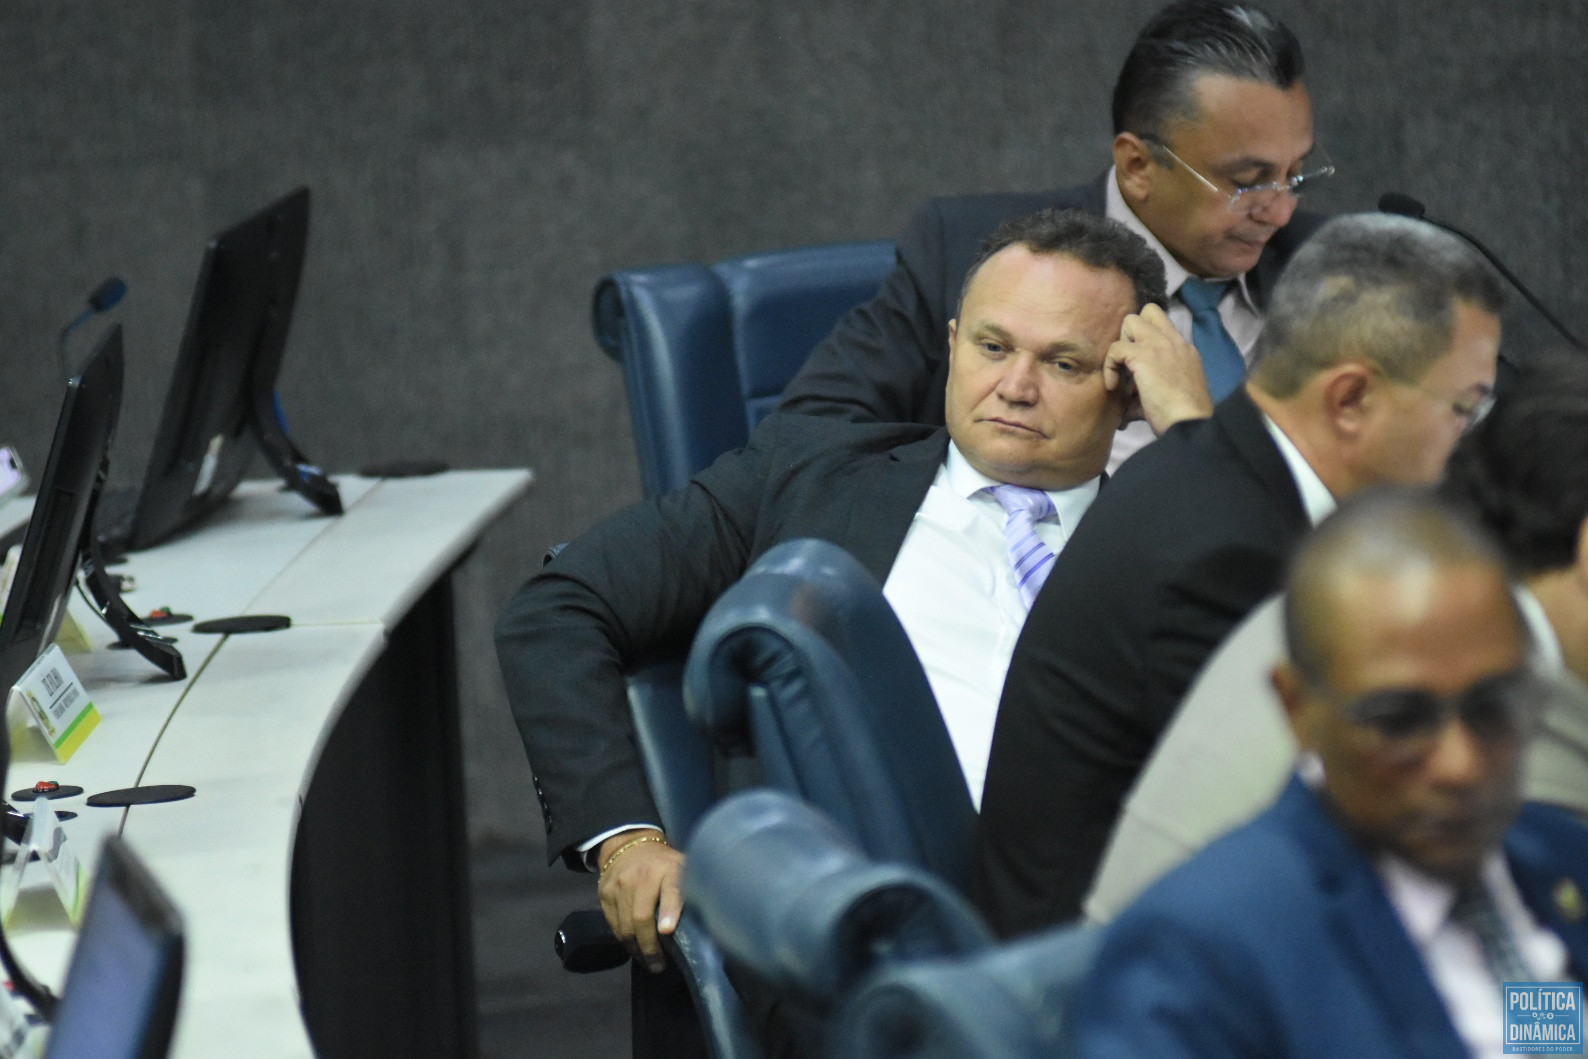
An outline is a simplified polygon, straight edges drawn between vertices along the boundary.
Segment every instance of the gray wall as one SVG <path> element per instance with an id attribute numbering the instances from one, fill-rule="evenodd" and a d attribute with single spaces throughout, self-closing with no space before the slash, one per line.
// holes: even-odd
<path id="1" fill-rule="evenodd" d="M 638 495 L 620 376 L 588 337 L 588 292 L 609 268 L 674 259 L 707 259 L 780 245 L 891 235 L 925 195 L 1059 185 L 1090 177 L 1106 165 L 1108 87 L 1134 29 L 1158 4 L 1144 0 L 729 3 L 725 0 L 332 4 L 302 0 L 263 4 L 83 1 L 0 6 L 0 434 L 41 470 L 58 396 L 53 337 L 103 275 L 121 273 L 132 289 L 123 307 L 131 374 L 116 453 L 116 478 L 134 479 L 147 454 L 205 237 L 300 181 L 315 192 L 311 250 L 281 389 L 299 444 L 333 471 L 395 456 L 439 456 L 458 466 L 532 465 L 540 479 L 532 495 L 488 536 L 461 576 L 473 829 L 476 839 L 539 836 L 522 752 L 506 715 L 487 635 L 495 611 L 536 564 L 540 551 Z M 1579 43 L 1588 36 L 1588 6 L 1572 0 L 1274 2 L 1308 48 L 1319 136 L 1341 169 L 1316 206 L 1369 209 L 1383 189 L 1402 189 L 1485 237 L 1567 320 L 1588 331 L 1588 218 L 1582 126 L 1588 89 Z M 1523 351 L 1544 332 L 1524 317 L 1510 333 Z"/>

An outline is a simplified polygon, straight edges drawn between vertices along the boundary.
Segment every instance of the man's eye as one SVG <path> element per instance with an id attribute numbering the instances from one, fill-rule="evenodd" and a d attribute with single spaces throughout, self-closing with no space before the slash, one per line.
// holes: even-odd
<path id="1" fill-rule="evenodd" d="M 983 340 L 980 344 L 983 351 L 991 355 L 1002 355 L 1005 351 L 1005 347 L 1000 343 L 990 340 Z"/>

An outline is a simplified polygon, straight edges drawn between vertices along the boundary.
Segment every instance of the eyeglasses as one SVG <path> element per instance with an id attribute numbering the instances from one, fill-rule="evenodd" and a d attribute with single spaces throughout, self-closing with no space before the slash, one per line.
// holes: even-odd
<path id="1" fill-rule="evenodd" d="M 1399 379 L 1389 374 L 1381 366 L 1370 364 L 1372 370 L 1395 384 L 1414 389 L 1446 405 L 1451 413 L 1464 422 L 1463 433 L 1470 431 L 1487 416 L 1494 406 L 1496 397 L 1493 391 L 1487 388 L 1475 395 L 1452 395 L 1427 388 L 1419 383 Z"/>
<path id="2" fill-rule="evenodd" d="M 1480 680 L 1456 695 L 1442 697 L 1424 688 L 1388 688 L 1371 691 L 1345 702 L 1345 713 L 1354 724 L 1372 731 L 1382 742 L 1384 749 L 1397 763 L 1408 764 L 1421 759 L 1432 751 L 1446 725 L 1457 717 L 1479 742 L 1496 742 L 1520 734 L 1540 713 L 1552 693 L 1550 684 L 1527 665 Z M 1342 697 L 1331 689 L 1314 685 L 1314 690 L 1339 702 Z"/>
<path id="3" fill-rule="evenodd" d="M 1289 195 L 1297 199 L 1314 183 L 1334 174 L 1336 170 L 1324 149 L 1317 146 L 1301 160 L 1299 173 L 1280 181 L 1251 184 L 1229 181 L 1236 189 L 1232 192 L 1224 189 L 1187 163 L 1162 141 L 1143 137 L 1151 146 L 1165 153 L 1216 195 L 1225 198 L 1228 210 L 1250 214 L 1275 205 L 1281 195 Z"/>

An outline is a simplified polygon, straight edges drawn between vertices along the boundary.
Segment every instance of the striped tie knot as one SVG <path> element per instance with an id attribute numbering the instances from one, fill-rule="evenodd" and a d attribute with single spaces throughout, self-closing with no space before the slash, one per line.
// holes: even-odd
<path id="1" fill-rule="evenodd" d="M 1056 513 L 1052 500 L 1045 491 L 1005 483 L 988 489 L 1006 512 L 1004 533 L 1016 585 L 1027 608 L 1031 606 L 1055 560 L 1055 554 L 1036 533 L 1035 524 L 1043 519 L 1053 517 Z"/>

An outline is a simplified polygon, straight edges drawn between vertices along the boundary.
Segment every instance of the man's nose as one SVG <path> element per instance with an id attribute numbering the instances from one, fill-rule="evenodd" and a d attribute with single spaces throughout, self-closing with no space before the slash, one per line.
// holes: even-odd
<path id="1" fill-rule="evenodd" d="M 1023 352 L 1018 352 L 1005 360 L 996 390 L 999 396 L 1010 403 L 1023 404 L 1035 403 L 1039 390 L 1039 365 L 1034 355 Z"/>
<path id="2" fill-rule="evenodd" d="M 1482 743 L 1463 720 L 1452 717 L 1443 726 L 1425 762 L 1431 778 L 1445 786 L 1464 787 L 1471 786 L 1482 778 L 1485 766 L 1485 756 Z"/>
<path id="3" fill-rule="evenodd" d="M 1296 194 L 1289 191 L 1276 191 L 1272 194 L 1265 196 L 1254 205 L 1250 212 L 1250 216 L 1261 223 L 1282 227 L 1289 222 L 1300 204 Z"/>

